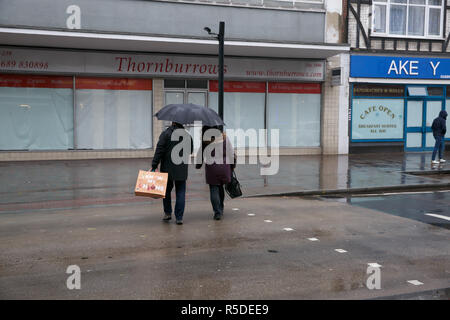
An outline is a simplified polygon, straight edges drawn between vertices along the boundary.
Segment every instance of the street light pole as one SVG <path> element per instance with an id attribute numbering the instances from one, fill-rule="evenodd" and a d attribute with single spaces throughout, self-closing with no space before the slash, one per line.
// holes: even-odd
<path id="1" fill-rule="evenodd" d="M 219 28 L 219 33 L 213 33 L 209 27 L 204 27 L 204 30 L 210 35 L 217 36 L 219 43 L 219 51 L 218 53 L 219 57 L 219 61 L 218 84 L 218 113 L 222 121 L 224 117 L 223 110 L 224 85 L 224 42 L 225 22 L 220 21 Z"/>
<path id="2" fill-rule="evenodd" d="M 221 21 L 219 27 L 219 32 L 218 36 L 219 44 L 219 65 L 218 94 L 218 114 L 223 121 L 224 117 L 223 111 L 224 91 L 224 40 L 225 22 Z"/>

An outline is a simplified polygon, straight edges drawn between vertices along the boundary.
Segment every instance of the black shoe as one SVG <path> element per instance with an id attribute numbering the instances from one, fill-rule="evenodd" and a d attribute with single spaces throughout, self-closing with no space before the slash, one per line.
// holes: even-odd
<path id="1" fill-rule="evenodd" d="M 178 225 L 182 225 L 183 223 L 183 221 L 181 220 L 176 220 L 176 224 Z"/>
<path id="2" fill-rule="evenodd" d="M 163 218 L 163 221 L 167 221 L 171 220 L 171 214 L 168 214 L 166 213 Z"/>
<path id="3" fill-rule="evenodd" d="M 214 214 L 214 220 L 221 220 L 222 218 L 222 214 Z"/>

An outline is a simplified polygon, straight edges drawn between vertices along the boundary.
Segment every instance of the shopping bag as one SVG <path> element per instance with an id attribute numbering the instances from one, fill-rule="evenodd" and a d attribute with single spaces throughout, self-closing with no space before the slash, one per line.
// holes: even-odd
<path id="1" fill-rule="evenodd" d="M 225 189 L 227 193 L 231 198 L 235 198 L 243 195 L 242 194 L 242 193 L 239 181 L 238 181 L 235 173 L 233 169 L 232 173 L 231 182 L 225 185 Z"/>
<path id="2" fill-rule="evenodd" d="M 144 196 L 154 198 L 165 198 L 168 177 L 168 173 L 155 172 L 140 170 L 138 176 L 136 183 L 135 190 L 135 196 Z"/>

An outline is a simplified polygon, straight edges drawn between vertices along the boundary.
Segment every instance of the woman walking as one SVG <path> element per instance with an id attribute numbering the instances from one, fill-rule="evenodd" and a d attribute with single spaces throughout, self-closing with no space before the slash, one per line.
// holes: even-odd
<path id="1" fill-rule="evenodd" d="M 225 196 L 224 185 L 230 182 L 232 173 L 236 165 L 236 157 L 231 143 L 221 128 L 217 127 L 210 127 L 204 126 L 202 129 L 202 145 L 197 156 L 197 159 L 201 159 L 201 163 L 197 164 L 195 168 L 200 169 L 202 165 L 205 161 L 205 168 L 206 182 L 209 186 L 210 192 L 210 198 L 214 214 L 214 220 L 222 220 L 224 209 L 224 200 Z"/>

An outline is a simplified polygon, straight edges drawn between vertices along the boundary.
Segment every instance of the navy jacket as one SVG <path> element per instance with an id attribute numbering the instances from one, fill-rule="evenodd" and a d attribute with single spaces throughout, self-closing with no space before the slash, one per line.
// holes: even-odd
<path id="1" fill-rule="evenodd" d="M 433 134 L 435 137 L 438 136 L 444 137 L 446 133 L 446 126 L 447 112 L 444 110 L 440 111 L 440 112 L 438 117 L 433 120 L 432 126 Z"/>
<path id="2" fill-rule="evenodd" d="M 171 141 L 171 137 L 174 130 L 184 127 L 179 127 L 172 125 L 164 131 L 160 135 L 152 162 L 152 169 L 156 169 L 159 163 L 161 163 L 160 170 L 162 172 L 167 172 L 169 180 L 182 181 L 187 180 L 188 174 L 188 164 L 186 163 L 176 164 L 172 162 L 171 155 L 173 148 L 182 140 L 176 141 Z M 191 153 L 193 148 L 193 142 L 191 137 L 189 135 L 191 146 Z M 180 153 L 181 157 L 183 155 Z"/>

